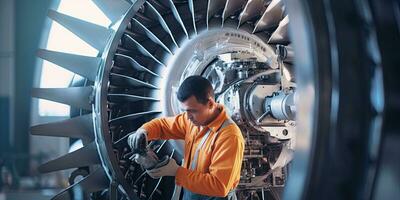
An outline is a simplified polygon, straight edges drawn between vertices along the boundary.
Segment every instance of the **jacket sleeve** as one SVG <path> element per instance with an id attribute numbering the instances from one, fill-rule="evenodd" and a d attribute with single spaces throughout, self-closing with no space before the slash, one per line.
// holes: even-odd
<path id="1" fill-rule="evenodd" d="M 173 117 L 167 117 L 154 119 L 147 123 L 143 124 L 141 128 L 143 128 L 146 130 L 148 139 L 150 140 L 163 139 L 185 139 L 187 120 L 186 112 Z"/>
<path id="2" fill-rule="evenodd" d="M 178 168 L 175 181 L 179 185 L 195 193 L 210 196 L 221 197 L 225 197 L 235 184 L 239 181 L 244 150 L 244 140 L 242 136 L 235 135 L 231 136 L 228 134 L 221 137 L 216 141 L 214 149 L 211 156 L 211 164 L 209 168 L 209 173 L 202 173 L 197 171 L 193 171 L 182 167 Z"/>

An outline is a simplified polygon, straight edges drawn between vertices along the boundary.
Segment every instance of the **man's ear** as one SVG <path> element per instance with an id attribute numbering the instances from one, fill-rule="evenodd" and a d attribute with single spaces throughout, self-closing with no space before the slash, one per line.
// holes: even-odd
<path id="1" fill-rule="evenodd" d="M 215 102 L 211 97 L 208 97 L 208 101 L 207 104 L 210 109 L 214 106 Z"/>

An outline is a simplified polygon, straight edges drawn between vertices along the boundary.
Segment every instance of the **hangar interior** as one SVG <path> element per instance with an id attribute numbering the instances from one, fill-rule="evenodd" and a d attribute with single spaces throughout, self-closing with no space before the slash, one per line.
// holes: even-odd
<path id="1" fill-rule="evenodd" d="M 236 194 L 239 200 L 292 199 L 395 199 L 399 197 L 400 165 L 397 159 L 400 152 L 400 128 L 397 117 L 400 111 L 398 70 L 400 37 L 400 3 L 395 0 L 380 1 L 374 0 L 153 0 L 45 0 L 36 2 L 20 0 L 0 0 L 0 151 L 0 200 L 29 199 L 91 199 L 95 200 L 180 199 L 174 177 L 150 178 L 143 167 L 130 159 L 132 154 L 126 139 L 146 122 L 158 117 L 173 116 L 183 111 L 175 94 L 181 82 L 189 76 L 199 75 L 209 80 L 213 86 L 216 102 L 224 105 L 233 121 L 238 125 L 245 139 L 245 147 L 240 179 Z M 159 140 L 151 143 L 151 147 L 160 158 L 166 155 L 182 163 L 184 148 L 182 140 Z"/>

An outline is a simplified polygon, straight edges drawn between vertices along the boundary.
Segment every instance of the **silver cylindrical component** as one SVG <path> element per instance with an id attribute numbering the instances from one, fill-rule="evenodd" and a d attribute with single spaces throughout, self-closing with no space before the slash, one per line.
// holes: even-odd
<path id="1" fill-rule="evenodd" d="M 145 153 L 139 154 L 135 154 L 133 155 L 133 159 L 139 164 L 144 167 L 144 168 L 148 170 L 153 168 L 159 163 L 159 159 L 155 153 L 151 150 L 147 150 Z"/>
<path id="2" fill-rule="evenodd" d="M 295 103 L 294 99 L 295 93 L 293 92 L 285 93 L 282 91 L 280 91 L 275 93 L 272 97 L 266 97 L 265 104 L 264 103 L 265 109 L 265 110 L 270 112 L 269 113 L 275 118 L 281 120 L 294 120 L 295 116 L 296 109 L 295 108 Z"/>

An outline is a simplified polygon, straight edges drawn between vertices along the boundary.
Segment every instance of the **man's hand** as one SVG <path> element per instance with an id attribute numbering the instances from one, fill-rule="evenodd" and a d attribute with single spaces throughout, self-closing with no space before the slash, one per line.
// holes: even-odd
<path id="1" fill-rule="evenodd" d="M 167 165 L 157 168 L 150 170 L 146 170 L 146 171 L 149 175 L 151 177 L 154 179 L 161 178 L 159 177 L 166 176 L 175 176 L 178 169 L 180 167 L 173 158 L 170 158 L 170 159 Z"/>
<path id="2" fill-rule="evenodd" d="M 145 129 L 139 128 L 136 132 L 132 134 L 128 137 L 127 142 L 131 149 L 136 153 L 143 153 L 140 151 L 144 151 L 146 149 L 147 145 L 147 133 Z"/>

